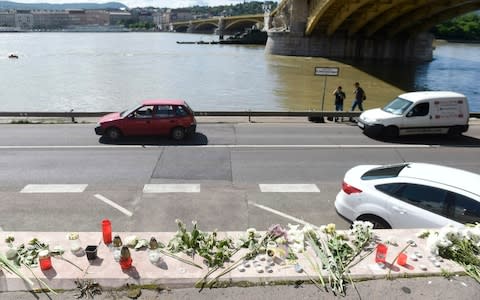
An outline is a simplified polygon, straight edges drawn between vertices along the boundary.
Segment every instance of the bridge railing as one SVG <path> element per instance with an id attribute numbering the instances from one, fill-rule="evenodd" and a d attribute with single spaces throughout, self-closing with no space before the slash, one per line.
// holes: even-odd
<path id="1" fill-rule="evenodd" d="M 325 117 L 326 118 L 351 118 L 360 116 L 360 112 L 317 111 L 254 111 L 249 110 L 245 111 L 196 111 L 194 116 L 213 117 L 248 117 L 249 119 L 252 117 L 305 117 L 313 119 Z M 0 112 L 0 117 L 29 118 L 29 117 L 46 118 L 71 118 L 74 123 L 76 118 L 97 118 L 112 112 L 79 112 L 71 111 L 69 112 Z M 470 112 L 470 118 L 480 118 L 480 112 Z"/>

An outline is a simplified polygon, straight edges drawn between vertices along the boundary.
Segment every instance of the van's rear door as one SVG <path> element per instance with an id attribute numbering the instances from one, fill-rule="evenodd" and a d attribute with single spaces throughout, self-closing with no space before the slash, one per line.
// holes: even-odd
<path id="1" fill-rule="evenodd" d="M 438 126 L 442 126 L 449 127 L 455 125 L 465 125 L 468 123 L 468 119 L 469 115 L 467 103 L 465 98 L 451 98 L 447 99 L 432 100 L 432 112 L 433 118 Z"/>

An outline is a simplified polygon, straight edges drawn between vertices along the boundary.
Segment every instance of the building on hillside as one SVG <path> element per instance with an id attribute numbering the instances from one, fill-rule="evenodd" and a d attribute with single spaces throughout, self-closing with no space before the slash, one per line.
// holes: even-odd
<path id="1" fill-rule="evenodd" d="M 132 19 L 132 16 L 130 12 L 120 11 L 112 11 L 110 12 L 109 13 L 109 24 L 112 25 L 118 25 L 123 23 L 127 21 Z"/>
<path id="2" fill-rule="evenodd" d="M 17 10 L 15 13 L 15 27 L 17 27 L 21 29 L 32 29 L 33 27 L 33 16 L 30 10 Z"/>
<path id="3" fill-rule="evenodd" d="M 0 11 L 0 27 L 15 27 L 15 16 L 14 12 L 10 11 Z"/>
<path id="4" fill-rule="evenodd" d="M 47 30 L 58 29 L 64 28 L 69 25 L 69 17 L 67 11 L 51 10 L 38 10 L 32 11 L 33 19 L 33 29 Z"/>

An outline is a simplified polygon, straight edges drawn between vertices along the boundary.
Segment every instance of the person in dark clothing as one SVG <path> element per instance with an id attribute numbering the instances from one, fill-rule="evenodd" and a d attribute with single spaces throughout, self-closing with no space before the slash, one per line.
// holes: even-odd
<path id="1" fill-rule="evenodd" d="M 355 88 L 354 92 L 355 98 L 352 105 L 351 111 L 354 111 L 357 105 L 360 111 L 364 111 L 362 102 L 366 99 L 366 95 L 363 89 L 361 88 L 359 83 L 357 82 L 354 84 Z"/>
<path id="2" fill-rule="evenodd" d="M 335 97 L 335 111 L 343 111 L 343 109 L 344 99 L 346 98 L 346 94 L 342 91 L 342 87 L 340 85 L 333 93 L 333 94 Z M 338 118 L 334 118 L 335 122 L 338 121 Z M 342 120 L 343 122 L 343 117 Z"/>

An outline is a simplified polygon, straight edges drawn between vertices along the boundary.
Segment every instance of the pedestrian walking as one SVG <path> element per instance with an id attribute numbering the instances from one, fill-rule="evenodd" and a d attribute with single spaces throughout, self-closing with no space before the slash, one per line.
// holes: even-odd
<path id="1" fill-rule="evenodd" d="M 343 91 L 341 86 L 337 86 L 339 87 L 333 92 L 333 94 L 335 97 L 335 111 L 343 111 L 343 109 L 344 99 L 346 98 L 346 94 Z M 338 120 L 337 116 L 334 120 L 335 120 L 336 123 Z M 343 122 L 343 117 L 342 120 Z"/>
<path id="2" fill-rule="evenodd" d="M 351 112 L 352 110 L 353 112 L 358 105 L 359 110 L 361 111 L 365 110 L 363 108 L 363 101 L 366 100 L 366 96 L 365 91 L 361 88 L 359 83 L 357 82 L 354 84 L 355 88 L 354 92 L 355 98 L 352 105 Z"/>

